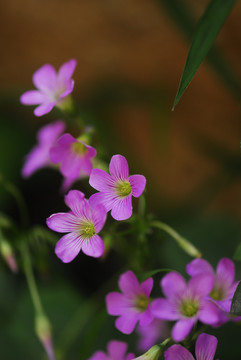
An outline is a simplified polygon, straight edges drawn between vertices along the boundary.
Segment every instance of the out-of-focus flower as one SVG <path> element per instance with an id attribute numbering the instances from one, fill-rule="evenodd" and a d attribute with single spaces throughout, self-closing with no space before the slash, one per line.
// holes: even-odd
<path id="1" fill-rule="evenodd" d="M 127 161 L 125 157 L 121 155 L 114 155 L 111 159 L 109 166 L 110 175 L 101 169 L 93 169 L 91 173 L 89 182 L 92 187 L 99 191 L 99 193 L 93 194 L 90 198 L 91 205 L 102 204 L 106 207 L 107 211 L 111 210 L 111 216 L 117 220 L 125 220 L 132 216 L 132 196 L 137 198 L 140 197 L 144 190 L 147 181 L 143 175 L 135 175 L 129 176 L 129 169 Z"/>
<path id="2" fill-rule="evenodd" d="M 53 230 L 62 233 L 67 233 L 57 242 L 55 250 L 56 255 L 65 263 L 71 262 L 78 254 L 82 250 L 86 255 L 94 257 L 100 257 L 104 251 L 104 244 L 102 239 L 97 235 L 103 227 L 106 220 L 106 211 L 103 205 L 99 205 L 93 208 L 89 205 L 88 201 L 84 198 L 84 194 L 76 190 L 72 190 L 66 195 L 65 200 L 66 204 L 70 207 L 71 211 L 66 213 L 57 213 L 50 216 L 47 220 L 47 226 Z"/>
<path id="3" fill-rule="evenodd" d="M 155 317 L 165 320 L 177 320 L 177 321 L 172 330 L 172 338 L 176 341 L 182 341 L 190 332 L 195 324 L 198 320 L 205 324 L 214 325 L 218 320 L 218 308 L 206 298 L 209 294 L 213 287 L 213 280 L 212 276 L 205 274 L 200 274 L 195 276 L 189 280 L 187 285 L 183 277 L 179 273 L 171 272 L 162 278 L 161 283 L 163 292 L 167 299 L 157 299 L 152 302 L 150 306 L 152 312 Z"/>
<path id="4" fill-rule="evenodd" d="M 62 65 L 57 73 L 53 66 L 49 64 L 45 64 L 33 74 L 33 83 L 38 90 L 33 90 L 25 92 L 20 98 L 20 102 L 25 105 L 39 105 L 34 111 L 35 116 L 41 116 L 50 112 L 53 108 L 55 106 L 62 108 L 68 103 L 67 96 L 72 92 L 74 85 L 74 80 L 71 78 L 76 66 L 76 59 L 72 59 Z"/>
<path id="5" fill-rule="evenodd" d="M 99 351 L 95 352 L 89 360 L 129 360 L 134 359 L 135 355 L 132 353 L 126 354 L 127 349 L 127 345 L 125 342 L 114 340 L 113 340 L 108 343 L 107 348 L 107 355 L 104 351 Z"/>
<path id="6" fill-rule="evenodd" d="M 160 342 L 166 338 L 168 334 L 168 326 L 166 321 L 155 318 L 151 323 L 145 326 L 140 326 L 139 324 L 136 330 L 136 331 L 140 337 L 139 338 L 138 343 L 138 347 L 140 351 L 146 351 L 152 347 L 152 346 L 158 342 Z"/>
<path id="7" fill-rule="evenodd" d="M 31 151 L 27 156 L 23 167 L 22 172 L 23 177 L 28 177 L 32 175 L 35 171 L 43 167 L 47 166 L 51 166 L 51 164 L 49 156 L 50 148 L 55 145 L 57 139 L 61 135 L 65 128 L 65 123 L 59 119 L 58 121 L 49 124 L 41 128 L 38 133 L 37 136 L 38 143 Z"/>
<path id="8" fill-rule="evenodd" d="M 186 268 L 187 273 L 191 276 L 194 276 L 198 274 L 206 274 L 210 275 L 213 279 L 213 287 L 209 295 L 209 296 L 213 303 L 215 303 L 220 310 L 219 315 L 219 320 L 216 326 L 223 324 L 231 318 L 227 315 L 230 312 L 232 300 L 233 297 L 238 284 L 238 282 L 235 282 L 235 266 L 232 260 L 228 258 L 222 258 L 217 265 L 216 274 L 213 269 L 209 262 L 203 259 L 196 259 L 189 263 Z"/>
<path id="9" fill-rule="evenodd" d="M 149 278 L 140 284 L 139 283 L 135 275 L 132 271 L 128 271 L 120 276 L 119 282 L 119 286 L 122 292 L 122 293 L 117 292 L 113 292 L 109 293 L 106 297 L 107 312 L 111 315 L 115 315 L 119 316 L 115 323 L 116 328 L 122 332 L 126 334 L 130 334 L 134 329 L 138 320 L 141 326 L 145 326 L 149 324 L 153 319 L 153 315 L 150 311 L 150 298 L 149 298 L 153 285 L 153 279 Z"/>
<path id="10" fill-rule="evenodd" d="M 91 172 L 93 166 L 92 165 L 91 159 L 96 156 L 96 150 L 92 147 L 86 144 L 82 141 L 76 139 L 69 134 L 63 134 L 58 140 L 56 145 L 51 148 L 50 153 L 50 157 L 51 161 L 55 164 L 61 163 L 60 172 L 64 175 L 66 179 L 69 179 L 73 181 L 84 176 L 89 176 Z"/>
<path id="11" fill-rule="evenodd" d="M 216 337 L 203 333 L 201 334 L 200 334 L 196 342 L 195 353 L 196 356 L 196 360 L 213 360 L 216 351 L 217 345 L 218 342 Z M 177 344 L 172 346 L 166 351 L 165 350 L 164 356 L 165 360 L 195 360 L 191 353 L 185 348 L 182 346 Z"/>

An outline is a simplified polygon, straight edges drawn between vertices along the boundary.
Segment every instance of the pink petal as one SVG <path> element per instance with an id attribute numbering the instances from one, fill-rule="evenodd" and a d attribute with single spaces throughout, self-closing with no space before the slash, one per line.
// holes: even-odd
<path id="1" fill-rule="evenodd" d="M 119 221 L 124 220 L 125 220 L 131 217 L 132 213 L 132 200 L 131 195 L 130 195 L 125 198 L 117 199 L 114 203 L 112 208 L 111 215 L 114 219 Z"/>
<path id="2" fill-rule="evenodd" d="M 131 176 L 130 176 L 128 180 L 129 180 L 131 187 L 132 191 L 132 195 L 137 198 L 142 194 L 145 188 L 146 184 L 146 178 L 142 175 L 133 175 Z"/>
<path id="3" fill-rule="evenodd" d="M 63 101 L 60 100 L 63 99 L 67 96 L 73 91 L 74 85 L 74 80 L 69 80 L 65 85 L 65 89 L 59 96 L 60 101 L 58 101 L 58 105 L 59 104 Z M 61 85 L 58 86 L 61 87 Z"/>
<path id="4" fill-rule="evenodd" d="M 194 276 L 200 274 L 209 274 L 214 276 L 214 272 L 212 267 L 209 263 L 209 262 L 203 259 L 195 259 L 189 263 L 186 267 L 186 271 L 190 276 Z"/>
<path id="5" fill-rule="evenodd" d="M 212 325 L 218 322 L 219 320 L 219 309 L 214 304 L 207 300 L 203 300 L 199 311 L 199 315 L 198 316 L 200 321 L 206 324 Z"/>
<path id="6" fill-rule="evenodd" d="M 174 344 L 176 345 L 174 345 L 172 346 L 165 351 L 164 356 L 165 360 L 195 360 L 191 353 L 185 348 L 183 346 Z"/>
<path id="7" fill-rule="evenodd" d="M 197 338 L 195 352 L 197 360 L 213 360 L 216 351 L 217 345 L 218 342 L 216 337 L 203 333 Z"/>
<path id="8" fill-rule="evenodd" d="M 55 164 L 57 164 L 64 161 L 69 155 L 69 154 L 71 151 L 71 146 L 74 141 L 75 143 L 75 139 L 69 134 L 64 134 L 57 140 L 57 144 L 50 149 L 50 157 L 51 161 Z"/>
<path id="9" fill-rule="evenodd" d="M 132 360 L 137 357 L 133 354 L 135 353 L 130 353 L 128 354 L 127 355 L 124 359 L 125 360 Z"/>
<path id="10" fill-rule="evenodd" d="M 110 175 L 114 177 L 114 179 L 128 180 L 129 173 L 129 169 L 127 161 L 125 157 L 121 155 L 116 155 L 112 156 L 109 166 Z"/>
<path id="11" fill-rule="evenodd" d="M 113 315 L 121 315 L 126 312 L 128 308 L 130 305 L 130 301 L 122 294 L 118 292 L 110 292 L 106 297 L 106 305 L 108 314 Z"/>
<path id="12" fill-rule="evenodd" d="M 196 319 L 194 318 L 186 318 L 178 321 L 174 326 L 172 330 L 172 339 L 173 337 L 174 341 L 179 342 L 185 339 L 187 336 L 191 331 L 196 321 Z"/>
<path id="13" fill-rule="evenodd" d="M 70 233 L 65 235 L 57 242 L 55 249 L 55 254 L 65 263 L 71 262 L 79 253 L 81 249 L 82 241 L 74 233 Z"/>
<path id="14" fill-rule="evenodd" d="M 97 205 L 101 204 L 105 207 L 106 211 L 107 212 L 112 209 L 114 202 L 115 204 L 115 198 L 114 200 L 113 195 L 104 193 L 99 192 L 101 193 L 96 193 L 92 195 L 89 199 L 89 203 L 92 208 L 96 207 Z"/>
<path id="15" fill-rule="evenodd" d="M 89 360 L 109 360 L 109 357 L 102 351 L 98 351 L 94 353 Z"/>
<path id="16" fill-rule="evenodd" d="M 58 78 L 62 84 L 66 84 L 68 81 L 72 76 L 74 71 L 77 64 L 77 61 L 74 59 L 72 59 L 62 65 L 59 70 L 58 74 Z"/>
<path id="17" fill-rule="evenodd" d="M 103 240 L 97 235 L 95 235 L 90 238 L 83 241 L 82 250 L 86 255 L 91 256 L 96 258 L 102 256 L 104 251 L 104 245 Z"/>
<path id="18" fill-rule="evenodd" d="M 76 229 L 78 226 L 77 221 L 78 219 L 73 214 L 69 213 L 57 213 L 52 215 L 46 220 L 46 222 L 48 227 L 53 230 L 57 232 L 64 233 L 70 232 L 76 230 Z"/>
<path id="19" fill-rule="evenodd" d="M 41 92 L 36 90 L 31 90 L 33 91 L 28 91 L 21 95 L 20 100 L 21 103 L 25 105 L 36 105 L 44 103 L 47 100 L 46 95 Z"/>
<path id="20" fill-rule="evenodd" d="M 63 121 L 59 120 L 45 126 L 40 129 L 37 135 L 37 138 L 39 142 L 44 144 L 53 146 L 58 137 L 59 137 L 64 130 L 65 128 L 65 124 Z"/>
<path id="21" fill-rule="evenodd" d="M 145 312 L 143 312 L 140 316 L 139 322 L 140 326 L 145 326 L 149 325 L 152 321 L 154 317 L 149 308 L 147 308 Z"/>
<path id="22" fill-rule="evenodd" d="M 235 272 L 235 268 L 234 264 L 232 260 L 228 258 L 222 258 L 219 262 L 217 266 L 217 275 L 219 280 L 228 287 L 231 286 L 234 281 Z"/>
<path id="23" fill-rule="evenodd" d="M 31 175 L 37 170 L 47 165 L 48 165 L 49 160 L 49 156 L 48 149 L 47 150 L 44 148 L 40 146 L 36 146 L 27 156 L 22 171 L 22 176 L 27 178 Z"/>
<path id="24" fill-rule="evenodd" d="M 81 141 L 80 141 L 87 149 L 88 156 L 91 158 L 95 157 L 97 153 L 96 149 L 93 147 Z"/>
<path id="25" fill-rule="evenodd" d="M 107 217 L 107 213 L 105 207 L 101 204 L 99 204 L 93 209 L 92 216 L 93 221 L 95 229 L 95 232 L 98 233 L 101 231 L 105 223 Z"/>
<path id="26" fill-rule="evenodd" d="M 153 278 L 149 278 L 147 279 L 143 282 L 142 282 L 140 286 L 146 296 L 149 297 L 153 286 Z"/>
<path id="27" fill-rule="evenodd" d="M 165 299 L 154 299 L 150 305 L 150 309 L 153 315 L 157 318 L 165 320 L 175 320 L 179 319 L 179 315 L 176 310 L 176 309 L 173 304 L 169 301 Z"/>
<path id="28" fill-rule="evenodd" d="M 110 359 L 117 360 L 123 360 L 124 358 L 124 356 L 127 350 L 127 345 L 125 342 L 113 340 L 108 343 L 107 348 Z"/>
<path id="29" fill-rule="evenodd" d="M 118 330 L 125 334 L 130 334 L 134 329 L 139 318 L 139 314 L 134 312 L 130 312 L 129 310 L 129 312 L 124 315 L 125 316 L 121 316 L 115 321 L 115 325 Z"/>
<path id="30" fill-rule="evenodd" d="M 38 117 L 44 115 L 48 113 L 52 110 L 56 103 L 57 102 L 48 102 L 50 103 L 45 103 L 41 105 L 36 108 L 35 107 L 34 114 L 34 115 Z"/>
<path id="31" fill-rule="evenodd" d="M 66 196 L 65 197 L 65 202 L 67 205 L 73 212 L 76 216 L 81 217 L 82 217 L 82 201 L 83 201 L 85 197 L 84 193 L 77 190 L 70 190 Z"/>
<path id="32" fill-rule="evenodd" d="M 209 295 L 213 287 L 214 283 L 214 279 L 213 275 L 205 274 L 199 274 L 194 276 L 189 280 L 188 284 L 188 288 L 193 295 L 198 297 L 200 298 Z"/>
<path id="33" fill-rule="evenodd" d="M 100 169 L 93 169 L 90 175 L 89 184 L 95 189 L 99 191 L 108 191 L 111 187 L 111 189 L 114 188 L 114 181 L 109 174 L 108 174 L 104 171 Z"/>
<path id="34" fill-rule="evenodd" d="M 62 162 L 60 169 L 61 173 L 66 177 L 73 179 L 77 179 L 79 175 L 81 167 L 81 161 L 80 157 L 76 154 L 69 152 L 68 156 L 65 157 Z"/>
<path id="35" fill-rule="evenodd" d="M 55 91 L 56 90 L 57 78 L 56 72 L 52 65 L 46 64 L 36 71 L 33 75 L 33 82 L 36 87 L 40 90 L 49 95 Z"/>
<path id="36" fill-rule="evenodd" d="M 175 297 L 180 295 L 185 291 L 187 286 L 185 281 L 183 277 L 179 274 L 175 272 L 171 272 L 166 275 L 165 275 L 161 281 L 161 284 L 163 292 L 167 298 L 170 298 Z"/>
<path id="37" fill-rule="evenodd" d="M 135 275 L 132 271 L 127 271 L 120 276 L 118 284 L 119 284 L 119 287 L 124 294 L 128 295 L 132 294 L 134 295 L 138 295 L 140 292 L 140 286 L 138 281 Z"/>

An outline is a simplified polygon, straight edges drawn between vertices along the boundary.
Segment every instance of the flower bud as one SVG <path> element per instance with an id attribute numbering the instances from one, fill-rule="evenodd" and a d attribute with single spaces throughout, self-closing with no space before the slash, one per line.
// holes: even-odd
<path id="1" fill-rule="evenodd" d="M 0 243 L 0 251 L 3 257 L 11 270 L 15 273 L 18 271 L 18 268 L 13 251 L 11 246 L 5 239 L 1 238 Z"/>
<path id="2" fill-rule="evenodd" d="M 35 331 L 45 350 L 49 359 L 50 360 L 56 360 L 55 356 L 52 342 L 51 327 L 51 326 L 46 316 L 42 314 L 37 314 L 35 318 Z"/>
<path id="3" fill-rule="evenodd" d="M 158 360 L 158 359 L 161 354 L 161 346 L 158 345 L 154 345 L 145 353 L 138 357 L 132 360 Z"/>

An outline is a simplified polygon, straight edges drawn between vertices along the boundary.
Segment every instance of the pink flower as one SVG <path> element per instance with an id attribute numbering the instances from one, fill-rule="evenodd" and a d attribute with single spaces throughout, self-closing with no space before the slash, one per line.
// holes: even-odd
<path id="1" fill-rule="evenodd" d="M 23 177 L 28 177 L 32 175 L 35 171 L 41 168 L 46 166 L 50 166 L 51 164 L 49 157 L 50 148 L 55 144 L 57 139 L 65 129 L 65 125 L 63 121 L 60 120 L 53 123 L 49 124 L 45 126 L 40 129 L 37 135 L 38 143 L 31 151 L 27 156 L 23 167 L 22 172 Z"/>
<path id="2" fill-rule="evenodd" d="M 218 342 L 216 337 L 203 333 L 202 332 L 197 339 L 195 348 L 196 360 L 213 360 L 216 351 L 217 345 Z M 165 350 L 164 356 L 165 360 L 195 360 L 191 353 L 185 348 L 182 346 L 177 344 L 172 346 L 166 351 Z"/>
<path id="3" fill-rule="evenodd" d="M 115 315 L 119 316 L 115 323 L 116 328 L 122 332 L 126 334 L 130 334 L 134 329 L 138 320 L 141 326 L 146 326 L 153 320 L 153 316 L 150 311 L 149 306 L 150 301 L 149 297 L 153 286 L 153 279 L 149 278 L 140 284 L 139 283 L 135 275 L 132 271 L 128 271 L 120 276 L 119 282 L 119 286 L 123 293 L 115 292 L 109 293 L 106 297 L 107 312 L 111 315 Z"/>
<path id="4" fill-rule="evenodd" d="M 121 155 L 114 155 L 111 159 L 109 167 L 110 175 L 101 169 L 93 169 L 90 175 L 89 183 L 94 188 L 100 192 L 90 196 L 90 203 L 93 205 L 102 204 L 106 207 L 107 211 L 111 210 L 111 216 L 117 220 L 124 220 L 130 218 L 132 214 L 132 196 L 137 198 L 140 197 L 144 190 L 147 181 L 143 175 L 135 175 L 129 176 L 129 170 L 127 161 L 125 157 Z"/>
<path id="5" fill-rule="evenodd" d="M 160 342 L 159 343 L 167 337 L 169 331 L 167 324 L 167 322 L 156 318 L 154 319 L 153 319 L 151 323 L 145 326 L 140 326 L 139 324 L 136 330 L 136 331 L 140 337 L 138 341 L 138 349 L 141 351 L 146 351 L 151 348 L 155 343 Z"/>
<path id="6" fill-rule="evenodd" d="M 94 257 L 100 257 L 103 253 L 104 249 L 104 245 L 103 241 L 98 234 L 103 227 L 106 220 L 106 211 L 103 205 L 99 205 L 93 208 L 89 205 L 88 201 L 84 198 L 84 194 L 76 190 L 72 190 L 66 195 L 65 200 L 66 204 L 70 207 L 71 211 L 66 213 L 59 213 L 51 215 L 47 220 L 47 226 L 53 230 L 62 233 L 67 233 L 57 242 L 55 250 L 56 255 L 65 263 L 71 262 L 78 254 L 82 250 L 86 255 Z"/>
<path id="7" fill-rule="evenodd" d="M 89 360 L 129 360 L 134 359 L 135 355 L 132 353 L 126 354 L 127 349 L 127 345 L 125 342 L 113 340 L 108 343 L 107 348 L 107 354 L 102 351 L 99 351 L 95 352 Z"/>
<path id="8" fill-rule="evenodd" d="M 35 116 L 41 116 L 48 113 L 52 110 L 54 106 L 61 107 L 66 99 L 64 98 L 72 92 L 74 86 L 74 82 L 71 78 L 76 66 L 76 60 L 72 59 L 61 66 L 57 74 L 55 70 L 52 65 L 46 64 L 44 65 L 33 74 L 33 82 L 38 90 L 33 90 L 25 92 L 20 98 L 20 102 L 25 105 L 39 105 L 34 111 Z"/>
<path id="9" fill-rule="evenodd" d="M 187 284 L 182 276 L 175 272 L 171 272 L 162 278 L 161 283 L 162 289 L 167 299 L 155 299 L 151 304 L 151 310 L 154 316 L 160 319 L 167 320 L 177 320 L 177 321 L 172 330 L 172 338 L 178 342 L 184 340 L 198 320 L 205 324 L 214 325 L 218 320 L 218 311 L 216 306 L 207 299 L 207 297 L 212 289 L 213 285 L 213 278 L 209 275 L 199 274 L 190 279 Z"/>
<path id="10" fill-rule="evenodd" d="M 51 148 L 50 153 L 50 157 L 51 161 L 55 164 L 61 163 L 60 172 L 67 178 L 71 180 L 75 180 L 81 177 L 90 175 L 92 168 L 92 164 L 91 159 L 96 156 L 96 150 L 92 147 L 86 144 L 82 141 L 76 139 L 69 134 L 63 134 L 58 140 L 56 145 Z"/>
<path id="11" fill-rule="evenodd" d="M 213 269 L 209 262 L 203 259 L 196 259 L 189 263 L 186 268 L 187 273 L 191 276 L 194 276 L 198 274 L 207 274 L 213 278 L 213 287 L 209 295 L 210 300 L 218 306 L 219 310 L 219 320 L 216 326 L 219 326 L 226 322 L 230 319 L 228 313 L 230 312 L 232 300 L 233 297 L 238 284 L 235 280 L 235 266 L 232 260 L 228 258 L 222 258 L 217 265 L 216 274 Z"/>

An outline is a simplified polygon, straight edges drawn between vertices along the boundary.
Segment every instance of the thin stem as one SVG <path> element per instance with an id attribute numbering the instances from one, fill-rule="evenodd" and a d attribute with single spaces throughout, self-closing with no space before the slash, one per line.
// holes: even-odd
<path id="1" fill-rule="evenodd" d="M 162 222 L 158 221 L 152 221 L 150 224 L 151 226 L 159 229 L 164 231 L 170 235 L 179 245 L 183 250 L 191 256 L 196 257 L 201 257 L 202 255 L 200 251 L 191 243 L 174 230 L 173 228 L 166 224 Z"/>

